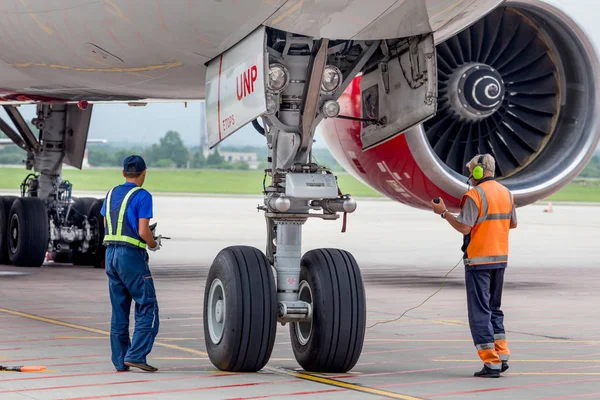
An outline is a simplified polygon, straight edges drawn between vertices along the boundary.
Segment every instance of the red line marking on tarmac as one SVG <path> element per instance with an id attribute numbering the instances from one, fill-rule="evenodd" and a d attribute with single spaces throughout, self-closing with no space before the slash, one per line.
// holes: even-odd
<path id="1" fill-rule="evenodd" d="M 263 399 L 275 397 L 300 396 L 305 395 L 311 395 L 329 393 L 346 391 L 349 389 L 331 389 L 327 390 L 313 391 L 301 392 L 287 393 L 267 395 L 265 396 L 244 397 L 230 398 L 225 400 L 244 400 L 259 399 Z"/>
<path id="2" fill-rule="evenodd" d="M 36 380 L 56 379 L 60 379 L 76 377 L 82 377 L 99 376 L 108 375 L 123 374 L 123 372 L 109 371 L 105 372 L 85 373 L 78 374 L 50 375 L 40 375 L 33 377 L 12 378 L 8 379 L 0 379 L 0 382 L 25 381 Z M 181 370 L 185 369 L 205 367 L 210 365 L 204 364 L 200 365 L 193 365 L 185 367 L 173 367 L 161 368 L 162 371 L 177 370 Z"/>
<path id="3" fill-rule="evenodd" d="M 50 360 L 54 360 L 69 359 L 76 358 L 97 357 L 102 357 L 102 355 L 98 354 L 91 354 L 89 355 L 68 356 L 58 357 L 46 357 L 32 358 L 22 359 L 4 360 L 1 361 L 5 362 L 21 362 L 29 361 Z"/>
<path id="4" fill-rule="evenodd" d="M 12 340 L 0 341 L 0 343 L 12 343 L 31 342 L 49 341 L 60 340 L 68 340 L 63 338 L 58 338 L 52 337 L 54 338 L 34 339 L 28 339 Z"/>
<path id="5" fill-rule="evenodd" d="M 54 364 L 48 365 L 51 367 L 59 367 L 70 366 L 85 365 L 100 364 L 104 364 L 107 362 L 105 361 L 97 361 L 93 362 L 86 362 L 72 363 L 68 363 Z"/>
<path id="6" fill-rule="evenodd" d="M 397 375 L 413 373 L 430 372 L 452 369 L 461 369 L 474 368 L 471 366 L 456 366 L 452 367 L 445 367 L 426 369 L 415 370 L 399 371 L 393 371 L 377 373 L 371 373 L 356 375 L 327 376 L 328 379 L 358 378 L 380 376 Z"/>
<path id="7" fill-rule="evenodd" d="M 397 387 L 401 386 L 422 385 L 438 383 L 442 383 L 455 382 L 467 380 L 474 380 L 480 378 L 470 377 L 466 377 L 462 378 L 454 378 L 450 379 L 432 380 L 412 382 L 398 383 L 379 385 L 374 386 L 374 388 L 380 388 Z"/>
<path id="8" fill-rule="evenodd" d="M 459 347 L 451 347 L 441 346 L 439 347 L 427 347 L 409 348 L 405 349 L 387 350 L 373 351 L 367 352 L 363 352 L 360 354 L 365 355 L 383 354 L 392 353 L 402 352 L 417 351 L 425 350 L 440 349 L 447 350 L 452 349 L 452 350 L 461 348 L 463 346 Z"/>
<path id="9" fill-rule="evenodd" d="M 600 392 L 595 392 L 597 393 L 593 393 L 574 395 L 562 396 L 558 397 L 546 398 L 540 399 L 543 400 L 559 400 L 576 398 L 591 397 L 596 397 L 596 398 L 600 397 Z"/>
<path id="10" fill-rule="evenodd" d="M 0 349 L 0 352 L 7 351 L 21 350 L 23 348 L 2 348 L 4 349 Z"/>
<path id="11" fill-rule="evenodd" d="M 164 381 L 169 381 L 193 379 L 214 377 L 233 376 L 232 374 L 212 374 L 210 375 L 204 375 L 180 377 L 176 377 L 153 379 L 144 379 L 128 381 L 118 381 L 86 384 L 74 385 L 55 386 L 36 388 L 13 389 L 9 390 L 1 390 L 0 393 L 28 392 L 33 391 L 42 391 L 55 390 L 91 387 L 131 384 Z"/>
<path id="12" fill-rule="evenodd" d="M 110 398 L 130 396 L 140 396 L 162 394 L 187 392 L 208 390 L 223 389 L 241 387 L 259 386 L 260 385 L 276 384 L 294 382 L 298 382 L 295 380 L 289 380 L 285 381 L 279 381 L 273 382 L 265 381 L 259 382 L 224 385 L 201 387 L 178 389 L 165 390 L 149 392 L 138 392 L 115 394 L 95 396 L 87 397 L 69 398 L 59 399 L 62 400 L 88 400 Z"/>
<path id="13" fill-rule="evenodd" d="M 431 394 L 420 396 L 425 398 L 436 397 L 444 397 L 460 395 L 465 395 L 479 393 L 485 393 L 499 391 L 504 391 L 518 389 L 525 389 L 539 387 L 544 387 L 560 385 L 564 385 L 576 383 L 584 383 L 596 381 L 600 381 L 600 378 L 593 378 L 595 379 L 578 380 L 555 382 L 540 384 L 535 384 L 515 386 L 480 389 L 467 391 L 457 392 L 451 392 Z"/>

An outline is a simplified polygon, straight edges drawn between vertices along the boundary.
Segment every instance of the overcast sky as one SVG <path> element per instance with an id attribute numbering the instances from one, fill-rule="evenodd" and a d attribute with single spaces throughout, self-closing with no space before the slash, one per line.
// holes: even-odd
<path id="1" fill-rule="evenodd" d="M 170 129 L 178 131 L 186 144 L 190 146 L 199 145 L 201 132 L 205 131 L 204 122 L 203 103 L 188 103 L 187 108 L 181 103 L 156 103 L 141 107 L 132 107 L 122 104 L 109 105 L 103 104 L 95 105 L 91 123 L 89 138 L 106 139 L 110 141 L 120 141 L 124 139 L 136 144 L 146 143 L 150 144 L 155 143 Z M 592 0 L 547 0 L 548 3 L 556 4 L 567 9 L 569 14 L 583 26 L 597 46 L 600 41 L 600 26 L 598 22 L 600 14 L 600 2 Z M 252 126 L 248 125 L 223 142 L 226 145 L 256 145 L 261 146 L 265 144 L 264 138 L 257 133 Z M 33 118 L 35 110 L 34 106 L 21 106 L 25 118 L 29 119 Z M 317 136 L 316 146 L 325 147 L 323 140 Z"/>

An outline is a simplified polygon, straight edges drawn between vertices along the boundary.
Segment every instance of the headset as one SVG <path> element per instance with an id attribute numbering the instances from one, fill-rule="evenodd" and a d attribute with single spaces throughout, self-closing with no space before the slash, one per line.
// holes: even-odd
<path id="1" fill-rule="evenodd" d="M 484 159 L 484 155 L 480 155 L 478 159 L 477 164 L 473 169 L 472 173 L 472 177 L 477 180 L 483 179 L 485 168 L 483 164 Z"/>

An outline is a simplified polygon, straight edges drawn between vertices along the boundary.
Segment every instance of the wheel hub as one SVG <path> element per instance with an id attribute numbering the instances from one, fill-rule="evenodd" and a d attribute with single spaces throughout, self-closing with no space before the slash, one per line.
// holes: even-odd
<path id="1" fill-rule="evenodd" d="M 309 341 L 312 334 L 313 324 L 312 317 L 310 321 L 296 322 L 295 325 L 296 333 L 298 340 L 301 345 L 306 345 Z M 307 282 L 303 280 L 300 284 L 299 289 L 299 300 L 307 303 L 313 306 L 313 298 L 311 289 Z"/>
<path id="2" fill-rule="evenodd" d="M 216 345 L 221 341 L 223 335 L 226 310 L 226 305 L 225 292 L 223 284 L 220 279 L 215 279 L 211 285 L 208 298 L 208 328 L 211 341 Z"/>
<path id="3" fill-rule="evenodd" d="M 475 121 L 484 119 L 493 114 L 500 108 L 504 99 L 505 92 L 505 88 L 503 80 L 500 74 L 493 68 L 484 64 L 470 64 L 460 69 L 453 74 L 450 80 L 450 87 L 454 88 L 450 92 L 450 102 L 452 111 L 464 119 Z"/>
<path id="4" fill-rule="evenodd" d="M 10 226 L 11 235 L 10 246 L 11 252 L 14 253 L 17 251 L 19 240 L 19 220 L 17 215 L 15 214 L 14 213 L 11 219 Z"/>
<path id="5" fill-rule="evenodd" d="M 222 316 L 223 310 L 223 302 L 222 300 L 218 300 L 216 303 L 215 312 L 215 318 L 218 323 L 221 323 L 223 320 L 223 314 Z"/>

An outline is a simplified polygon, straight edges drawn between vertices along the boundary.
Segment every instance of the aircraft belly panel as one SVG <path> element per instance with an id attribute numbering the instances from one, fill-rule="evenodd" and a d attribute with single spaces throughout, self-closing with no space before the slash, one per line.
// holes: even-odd
<path id="1" fill-rule="evenodd" d="M 482 18 L 495 8 L 504 2 L 504 0 L 426 0 L 430 23 L 434 33 L 435 43 L 437 44 L 446 40 Z"/>
<path id="2" fill-rule="evenodd" d="M 430 30 L 425 0 L 333 0 L 325 2 L 313 0 L 298 2 L 289 1 L 265 22 L 266 26 L 303 35 L 333 39 L 347 39 L 364 40 L 406 37 L 429 32 Z"/>
<path id="3" fill-rule="evenodd" d="M 0 71 L 2 78 L 0 85 L 0 101 L 15 100 L 23 94 L 29 94 L 31 99 L 116 100 L 153 98 L 166 99 L 204 99 L 206 63 L 248 35 L 283 4 L 286 0 L 245 0 L 241 1 L 189 0 L 112 0 L 108 1 L 66 0 L 55 2 L 44 0 L 2 0 L 0 4 Z"/>
<path id="4" fill-rule="evenodd" d="M 443 40 L 474 22 L 503 1 L 494 0 L 331 0 L 326 2 L 314 0 L 295 1 L 287 0 L 171 0 L 155 0 L 150 7 L 148 0 L 112 0 L 108 1 L 64 0 L 55 4 L 46 0 L 2 0 L 0 4 L 0 77 L 0 102 L 14 101 L 53 100 L 123 101 L 141 99 L 197 100 L 205 97 L 205 64 L 248 35 L 262 24 L 289 31 L 333 39 L 371 39 L 404 37 L 436 31 L 436 42 Z"/>

